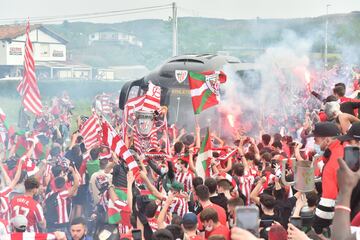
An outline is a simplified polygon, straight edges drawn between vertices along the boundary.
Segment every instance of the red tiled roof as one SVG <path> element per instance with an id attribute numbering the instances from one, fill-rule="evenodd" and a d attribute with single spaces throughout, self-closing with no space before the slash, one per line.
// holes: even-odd
<path id="1" fill-rule="evenodd" d="M 18 25 L 0 25 L 0 39 L 12 39 L 20 36 L 25 34 L 26 32 L 26 25 L 22 25 L 16 24 Z M 42 26 L 39 24 L 35 24 L 37 25 L 31 25 L 30 28 L 32 30 L 40 28 Z"/>

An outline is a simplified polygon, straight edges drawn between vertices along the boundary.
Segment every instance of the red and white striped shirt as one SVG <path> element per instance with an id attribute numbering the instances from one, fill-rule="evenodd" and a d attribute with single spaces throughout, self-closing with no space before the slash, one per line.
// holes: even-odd
<path id="1" fill-rule="evenodd" d="M 19 233 L 14 233 L 8 234 L 3 237 L 1 235 L 1 239 L 4 240 L 55 240 L 56 238 L 54 234 L 52 233 L 44 233 L 26 232 L 17 232 Z"/>
<path id="2" fill-rule="evenodd" d="M 250 195 L 254 181 L 254 176 L 246 172 L 244 173 L 246 174 L 240 177 L 236 176 L 233 176 L 238 178 L 239 186 L 238 185 L 239 190 L 246 198 L 245 206 L 246 205 L 250 205 Z"/>
<path id="3" fill-rule="evenodd" d="M 0 219 L 7 220 L 11 219 L 10 218 L 9 211 L 9 196 L 12 190 L 10 187 L 6 187 L 0 191 Z"/>
<path id="4" fill-rule="evenodd" d="M 57 199 L 57 205 L 58 221 L 55 223 L 57 224 L 69 223 L 68 204 L 69 199 L 69 194 L 68 190 L 64 190 L 59 192 L 56 199 Z M 50 196 L 55 193 L 52 191 L 46 195 L 46 198 L 50 197 Z"/>
<path id="5" fill-rule="evenodd" d="M 186 199 L 181 197 L 182 198 L 178 197 L 174 198 L 173 202 L 170 206 L 168 211 L 172 213 L 176 213 L 178 216 L 183 217 L 184 214 L 188 212 L 188 204 Z"/>
<path id="6" fill-rule="evenodd" d="M 18 215 L 23 215 L 27 218 L 28 222 L 27 229 L 28 232 L 35 232 L 38 230 L 37 227 L 37 223 L 40 222 L 44 221 L 44 218 L 43 209 L 40 204 L 36 201 L 30 196 L 27 196 L 23 195 L 21 196 L 17 196 L 12 199 L 10 203 L 10 208 L 11 216 L 12 218 Z"/>
<path id="7" fill-rule="evenodd" d="M 193 176 L 190 172 L 186 171 L 184 172 L 177 172 L 175 176 L 176 181 L 177 181 L 183 184 L 184 188 L 184 191 L 187 192 L 191 190 L 192 186 L 192 182 Z"/>

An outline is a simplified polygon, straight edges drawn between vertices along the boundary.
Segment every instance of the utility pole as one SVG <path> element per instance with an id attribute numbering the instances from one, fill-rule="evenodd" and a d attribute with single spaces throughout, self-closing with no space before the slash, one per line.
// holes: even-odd
<path id="1" fill-rule="evenodd" d="M 325 32 L 325 46 L 324 59 L 324 63 L 325 73 L 326 73 L 328 65 L 328 10 L 329 6 L 330 6 L 332 5 L 328 4 L 326 6 L 326 15 Z"/>
<path id="2" fill-rule="evenodd" d="M 173 56 L 177 56 L 178 55 L 177 39 L 177 9 L 176 2 L 173 2 L 172 5 L 172 9 L 173 17 L 172 15 L 173 31 L 173 35 L 172 54 Z"/>

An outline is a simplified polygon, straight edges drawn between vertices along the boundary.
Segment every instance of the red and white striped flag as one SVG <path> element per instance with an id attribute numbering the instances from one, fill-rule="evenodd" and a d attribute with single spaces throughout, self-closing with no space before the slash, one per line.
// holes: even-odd
<path id="1" fill-rule="evenodd" d="M 83 141 L 85 145 L 86 149 L 90 149 L 101 142 L 101 136 L 100 134 L 102 130 L 101 126 L 100 126 L 98 117 L 94 112 L 93 114 L 82 126 L 80 130 L 80 132 L 81 136 L 85 139 Z"/>
<path id="2" fill-rule="evenodd" d="M 159 109 L 160 107 L 161 89 L 161 87 L 155 85 L 151 82 L 149 82 L 147 93 L 146 93 L 144 101 L 142 108 L 142 110 L 147 111 L 154 111 Z"/>
<path id="3" fill-rule="evenodd" d="M 29 36 L 30 28 L 30 24 L 28 20 L 26 31 L 26 42 L 25 46 L 24 67 L 24 71 L 23 78 L 18 85 L 17 90 L 22 97 L 22 102 L 25 109 L 39 116 L 42 112 L 42 105 L 40 97 L 40 92 L 37 83 L 35 72 L 35 63 L 33 54 L 33 50 L 32 43 Z"/>
<path id="4" fill-rule="evenodd" d="M 111 150 L 115 152 L 118 156 L 125 160 L 126 163 L 129 169 L 129 170 L 133 171 L 135 177 L 140 169 L 138 165 L 131 153 L 126 146 L 124 142 L 119 135 L 110 125 L 106 120 L 103 120 L 102 124 L 103 142 L 105 145 L 109 146 Z"/>

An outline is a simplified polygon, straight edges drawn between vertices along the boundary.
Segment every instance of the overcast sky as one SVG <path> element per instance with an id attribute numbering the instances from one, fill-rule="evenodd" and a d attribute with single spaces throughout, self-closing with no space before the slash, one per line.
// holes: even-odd
<path id="1" fill-rule="evenodd" d="M 259 0 L 177 0 L 178 9 L 178 16 L 193 16 L 210 17 L 232 19 L 249 19 L 258 17 L 263 18 L 285 18 L 314 17 L 326 14 L 326 4 L 332 4 L 329 8 L 329 14 L 338 13 L 348 13 L 352 11 L 360 11 L 360 0 Z M 148 7 L 166 4 L 171 4 L 172 1 L 160 0 L 153 1 L 137 0 L 38 0 L 0 0 L 1 5 L 0 10 L 0 24 L 10 23 L 3 19 L 24 18 L 29 17 L 34 19 L 45 16 L 54 16 L 109 11 Z M 136 19 L 153 18 L 168 19 L 171 14 L 171 8 L 138 14 L 132 14 L 102 18 L 86 19 L 82 19 L 82 21 L 102 22 L 118 22 Z"/>

